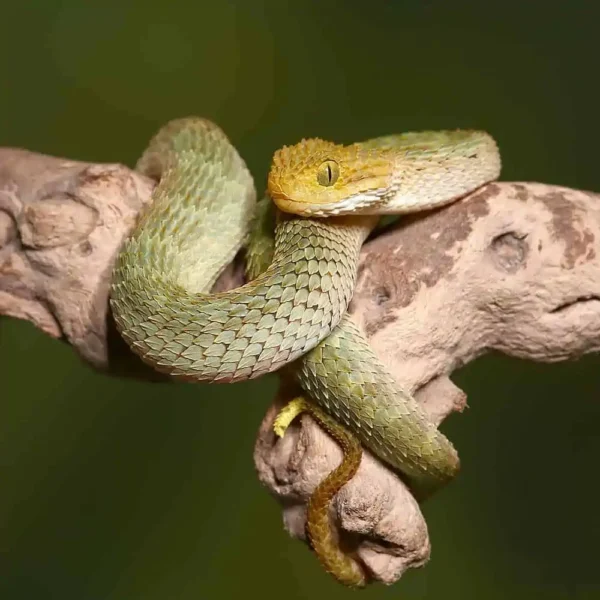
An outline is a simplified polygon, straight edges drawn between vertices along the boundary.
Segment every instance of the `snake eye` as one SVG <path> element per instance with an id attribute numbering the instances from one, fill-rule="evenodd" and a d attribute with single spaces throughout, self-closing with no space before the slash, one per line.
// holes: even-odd
<path id="1" fill-rule="evenodd" d="M 319 166 L 317 174 L 317 181 L 319 185 L 327 187 L 334 185 L 337 180 L 339 176 L 339 165 L 335 161 L 331 160 L 326 160 Z"/>

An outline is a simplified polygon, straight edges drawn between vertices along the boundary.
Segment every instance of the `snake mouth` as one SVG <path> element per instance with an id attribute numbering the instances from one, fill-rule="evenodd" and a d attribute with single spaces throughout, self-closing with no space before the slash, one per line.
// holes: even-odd
<path id="1" fill-rule="evenodd" d="M 282 211 L 288 213 L 303 216 L 309 216 L 317 214 L 320 212 L 320 207 L 316 206 L 313 204 L 294 200 L 283 194 L 271 194 L 271 197 L 276 206 Z"/>
<path id="2" fill-rule="evenodd" d="M 311 198 L 311 202 L 304 202 L 292 199 L 282 192 L 271 193 L 271 197 L 276 206 L 282 211 L 288 213 L 301 216 L 326 217 L 350 215 L 349 214 L 359 215 L 380 214 L 373 210 L 373 206 L 377 206 L 381 204 L 382 199 L 378 194 L 370 193 L 362 193 L 342 199 L 336 202 L 329 201 L 320 203 Z"/>

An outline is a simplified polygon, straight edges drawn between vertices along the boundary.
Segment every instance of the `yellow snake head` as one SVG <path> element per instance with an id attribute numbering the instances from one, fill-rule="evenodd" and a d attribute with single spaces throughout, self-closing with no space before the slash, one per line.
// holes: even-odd
<path id="1" fill-rule="evenodd" d="M 285 146 L 275 153 L 268 179 L 268 193 L 281 211 L 304 216 L 327 216 L 363 212 L 385 200 L 393 192 L 394 154 L 383 150 L 372 151 L 357 144 L 345 146 L 315 138 L 303 140 L 294 146 Z"/>

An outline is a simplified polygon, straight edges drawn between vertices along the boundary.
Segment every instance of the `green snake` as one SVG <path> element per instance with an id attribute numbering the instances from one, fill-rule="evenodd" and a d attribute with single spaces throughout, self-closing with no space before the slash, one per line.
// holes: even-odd
<path id="1" fill-rule="evenodd" d="M 206 119 L 190 118 L 171 121 L 154 136 L 135 168 L 158 181 L 150 202 L 117 256 L 111 293 L 111 307 L 117 328 L 132 350 L 155 369 L 182 381 L 231 382 L 254 378 L 281 369 L 297 380 L 312 405 L 319 407 L 337 423 L 344 426 L 378 457 L 403 474 L 421 498 L 453 477 L 458 467 L 458 457 L 451 443 L 431 424 L 414 399 L 400 388 L 375 355 L 361 332 L 345 314 L 354 290 L 360 248 L 382 215 L 398 215 L 442 207 L 499 176 L 500 158 L 495 142 L 487 133 L 476 131 L 429 131 L 387 136 L 345 146 L 312 138 L 276 151 L 269 174 L 266 201 L 257 204 L 253 180 L 244 162 L 220 128 Z M 210 293 L 215 280 L 245 244 L 248 248 L 248 273 L 254 277 L 246 284 L 228 292 Z M 361 584 L 355 573 L 337 578 Z"/>

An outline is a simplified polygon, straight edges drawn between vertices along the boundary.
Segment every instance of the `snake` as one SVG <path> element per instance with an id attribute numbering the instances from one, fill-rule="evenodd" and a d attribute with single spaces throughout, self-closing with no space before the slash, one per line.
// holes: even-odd
<path id="1" fill-rule="evenodd" d="M 354 290 L 361 247 L 382 217 L 430 210 L 449 204 L 498 177 L 501 162 L 496 141 L 486 132 L 474 130 L 421 131 L 383 136 L 357 143 L 340 144 L 313 137 L 275 151 L 268 175 L 266 201 L 258 202 L 253 179 L 243 159 L 220 127 L 206 118 L 190 117 L 170 121 L 155 134 L 135 166 L 137 171 L 158 181 L 149 202 L 116 256 L 109 299 L 116 327 L 133 352 L 154 369 L 177 380 L 222 383 L 247 380 L 278 371 L 295 379 L 310 401 L 304 405 L 341 444 L 346 431 L 387 464 L 404 475 L 421 499 L 455 476 L 460 461 L 452 444 L 428 419 L 414 398 L 398 385 L 346 312 Z M 248 245 L 249 282 L 235 289 L 212 293 L 213 284 L 237 253 Z M 321 556 L 329 571 L 348 585 L 360 585 L 364 579 L 351 561 L 345 566 Z M 313 511 L 315 538 L 319 537 L 330 492 Z M 352 469 L 327 481 L 337 489 L 356 471 L 356 460 Z M 321 553 L 333 548 L 328 542 Z"/>

